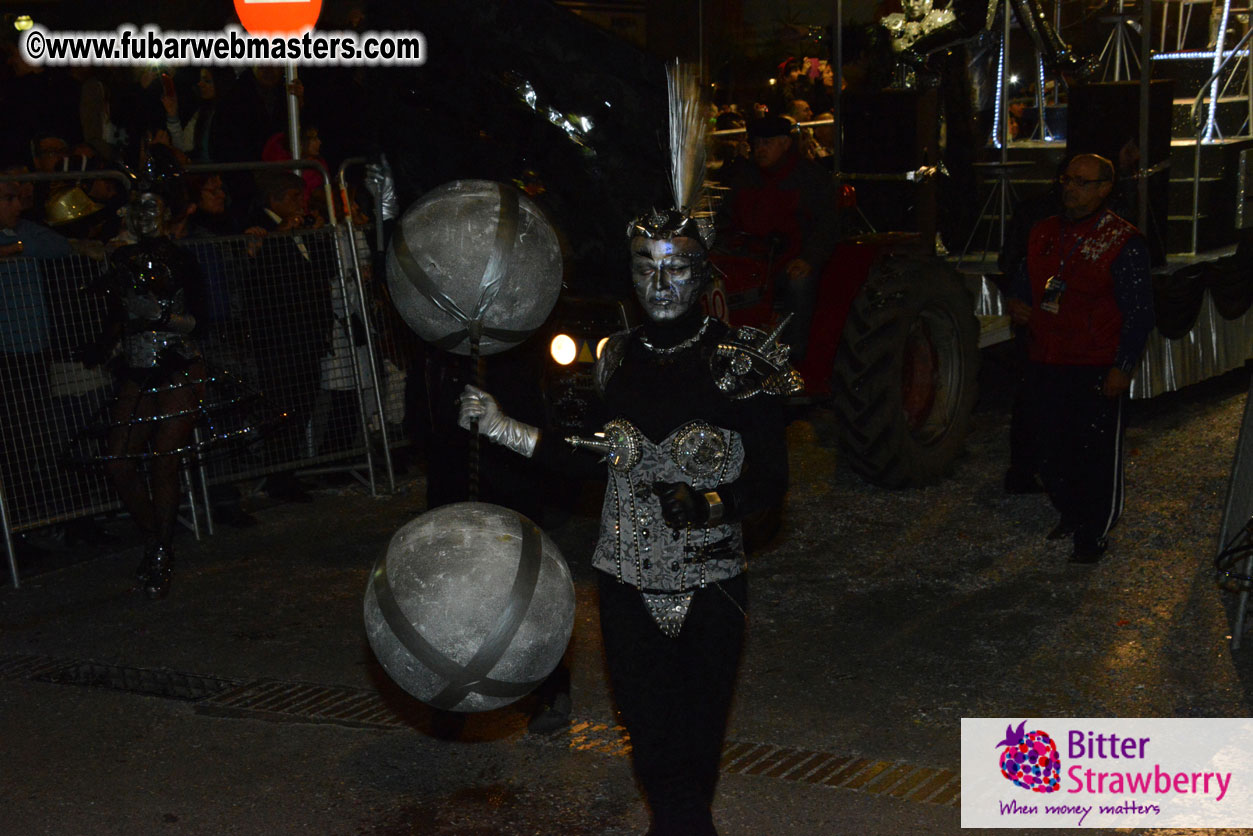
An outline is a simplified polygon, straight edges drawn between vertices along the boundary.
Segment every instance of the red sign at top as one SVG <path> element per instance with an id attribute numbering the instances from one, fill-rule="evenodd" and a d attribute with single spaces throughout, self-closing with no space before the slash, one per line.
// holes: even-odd
<path id="1" fill-rule="evenodd" d="M 274 35 L 295 33 L 315 25 L 319 16 L 323 0 L 234 0 L 234 6 L 244 29 L 252 35 Z"/>

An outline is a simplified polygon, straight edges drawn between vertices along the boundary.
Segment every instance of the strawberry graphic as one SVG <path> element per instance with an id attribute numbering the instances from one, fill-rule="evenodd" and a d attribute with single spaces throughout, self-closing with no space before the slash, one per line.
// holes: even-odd
<path id="1" fill-rule="evenodd" d="M 1015 730 L 1011 725 L 1006 728 L 1006 738 L 996 745 L 1005 747 L 1000 754 L 999 766 L 1004 777 L 1019 786 L 1034 792 L 1049 793 L 1059 790 L 1060 779 L 1060 760 L 1057 748 L 1053 740 L 1046 732 L 1038 730 L 1025 732 L 1025 719 Z"/>

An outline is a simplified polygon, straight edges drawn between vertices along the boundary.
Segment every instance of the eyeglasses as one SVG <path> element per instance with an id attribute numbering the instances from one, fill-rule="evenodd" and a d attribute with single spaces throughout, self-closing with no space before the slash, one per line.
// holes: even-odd
<path id="1" fill-rule="evenodd" d="M 1057 182 L 1062 186 L 1073 185 L 1079 188 L 1083 188 L 1097 183 L 1106 182 L 1110 182 L 1110 178 L 1103 178 L 1089 179 L 1067 175 L 1062 175 L 1057 178 Z"/>

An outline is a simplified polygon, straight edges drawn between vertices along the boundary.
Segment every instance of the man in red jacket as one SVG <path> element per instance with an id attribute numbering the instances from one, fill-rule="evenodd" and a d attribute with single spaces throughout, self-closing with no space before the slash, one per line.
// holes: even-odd
<path id="1" fill-rule="evenodd" d="M 1149 254 L 1140 231 L 1104 206 L 1114 187 L 1115 171 L 1109 159 L 1084 153 L 1071 160 L 1061 178 L 1063 212 L 1036 224 L 1031 231 L 1027 256 L 1016 276 L 1009 308 L 1014 321 L 1029 328 L 1029 379 L 1041 477 L 1061 518 L 1048 539 L 1073 536 L 1072 563 L 1095 563 L 1107 549 L 1107 536 L 1123 507 L 1123 402 L 1154 321 Z"/>
<path id="2" fill-rule="evenodd" d="M 837 243 L 837 210 L 831 173 L 800 155 L 795 136 L 796 125 L 782 116 L 766 116 L 748 122 L 747 129 L 754 165 L 740 167 L 729 184 L 732 190 L 719 213 L 718 227 L 731 237 L 738 233 L 760 238 L 777 238 L 780 248 L 773 262 L 782 266 L 781 275 L 774 277 L 779 284 L 782 309 L 795 315 L 781 341 L 791 346 L 791 362 L 797 365 L 805 354 L 820 277 Z"/>

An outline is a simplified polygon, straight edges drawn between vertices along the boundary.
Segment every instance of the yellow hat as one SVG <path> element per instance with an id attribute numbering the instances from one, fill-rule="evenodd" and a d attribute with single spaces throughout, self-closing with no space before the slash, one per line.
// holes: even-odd
<path id="1" fill-rule="evenodd" d="M 50 226 L 55 227 L 67 224 L 89 216 L 105 207 L 90 199 L 81 187 L 73 186 L 53 193 L 45 204 L 45 217 Z"/>

